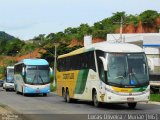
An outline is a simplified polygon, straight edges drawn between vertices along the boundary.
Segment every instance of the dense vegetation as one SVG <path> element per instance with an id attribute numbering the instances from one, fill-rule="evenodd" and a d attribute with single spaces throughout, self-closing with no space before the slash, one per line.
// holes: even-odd
<path id="1" fill-rule="evenodd" d="M 41 34 L 38 36 L 34 37 L 31 41 L 32 42 L 26 42 L 19 40 L 19 39 L 9 35 L 4 32 L 0 32 L 0 54 L 3 55 L 15 56 L 16 55 L 22 55 L 28 53 L 32 51 L 36 48 L 41 48 L 46 49 L 47 53 L 42 53 L 42 58 L 48 59 L 47 60 L 51 63 L 49 64 L 53 65 L 54 52 L 54 45 L 58 43 L 58 55 L 66 53 L 83 46 L 76 46 L 72 48 L 68 47 L 72 39 L 80 41 L 83 41 L 83 36 L 86 35 L 90 35 L 90 34 L 95 38 L 100 38 L 105 39 L 107 33 L 114 33 L 117 28 L 119 28 L 119 23 L 122 16 L 124 23 L 124 25 L 133 23 L 136 27 L 140 21 L 145 25 L 153 26 L 156 18 L 160 17 L 160 13 L 156 11 L 152 10 L 147 10 L 137 15 L 128 15 L 124 12 L 119 12 L 113 13 L 113 15 L 98 22 L 96 22 L 91 26 L 86 23 L 81 24 L 80 26 L 72 28 L 73 27 L 69 27 L 62 31 L 55 33 L 51 33 L 47 35 L 43 34 Z M 160 27 L 160 26 L 156 26 L 157 28 L 157 32 Z"/>
<path id="2" fill-rule="evenodd" d="M 2 31 L 0 31 L 0 41 L 6 40 L 7 41 L 15 39 L 16 38 Z"/>
<path id="3" fill-rule="evenodd" d="M 94 25 L 93 26 L 89 26 L 87 23 L 83 24 L 82 24 L 78 27 L 73 28 L 71 27 L 66 28 L 64 31 L 59 32 L 55 33 L 51 33 L 48 35 L 41 34 L 33 39 L 36 40 L 46 41 L 59 42 L 69 42 L 74 39 L 82 41 L 84 35 L 89 35 L 90 33 L 93 37 L 94 38 L 106 38 L 106 34 L 109 33 L 114 33 L 116 29 L 117 28 L 119 27 L 119 23 L 121 20 L 121 16 L 123 19 L 124 23 L 123 23 L 124 25 L 133 23 L 136 27 L 138 24 L 140 20 L 143 23 L 141 24 L 154 25 L 155 19 L 159 17 L 160 15 L 157 11 L 152 10 L 148 10 L 143 12 L 138 15 L 127 15 L 125 12 L 121 12 L 113 13 L 113 16 L 106 18 L 101 21 L 94 23 Z M 157 26 L 157 32 L 159 27 L 160 26 Z"/>
<path id="4" fill-rule="evenodd" d="M 3 55 L 8 55 L 12 56 L 16 55 L 18 51 L 20 51 L 21 48 L 24 44 L 24 42 L 19 39 L 12 36 L 4 32 L 0 32 L 0 54 Z"/>
<path id="5" fill-rule="evenodd" d="M 123 24 L 125 25 L 130 24 L 134 24 L 136 27 L 140 21 L 145 25 L 154 26 L 155 24 L 155 19 L 159 17 L 160 17 L 160 13 L 156 12 L 158 11 L 150 10 L 148 10 L 143 12 L 138 15 L 128 15 L 124 12 L 120 12 L 114 13 L 113 14 L 111 17 L 103 19 L 102 21 L 97 22 L 92 25 L 94 26 L 90 26 L 86 23 L 74 28 L 70 27 L 67 28 L 63 31 L 55 33 L 51 33 L 47 35 L 43 34 L 41 34 L 33 39 L 34 43 L 36 44 L 40 44 L 41 46 L 45 46 L 45 48 L 48 52 L 42 55 L 42 59 L 43 58 L 47 59 L 53 66 L 53 63 L 54 53 L 50 53 L 54 51 L 54 45 L 58 43 L 59 43 L 58 51 L 58 55 L 63 54 L 78 48 L 83 46 L 75 46 L 74 48 L 70 48 L 66 47 L 70 44 L 70 41 L 75 39 L 76 40 L 83 41 L 84 34 L 85 35 L 92 35 L 94 39 L 95 38 L 100 38 L 104 39 L 106 38 L 106 34 L 110 33 L 114 33 L 117 28 L 119 28 L 121 17 L 123 18 Z M 157 26 L 157 33 L 158 31 L 158 30 L 160 26 Z"/>

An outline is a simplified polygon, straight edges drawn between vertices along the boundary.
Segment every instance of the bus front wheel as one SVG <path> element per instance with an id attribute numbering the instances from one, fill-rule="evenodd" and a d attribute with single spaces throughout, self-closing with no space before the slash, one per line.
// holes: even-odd
<path id="1" fill-rule="evenodd" d="M 19 93 L 17 89 L 17 85 L 15 88 L 16 95 L 17 94 Z"/>
<path id="2" fill-rule="evenodd" d="M 47 96 L 47 93 L 43 93 L 43 96 Z"/>
<path id="3" fill-rule="evenodd" d="M 22 95 L 25 96 L 26 96 L 26 95 L 24 91 L 24 87 L 22 87 Z"/>
<path id="4" fill-rule="evenodd" d="M 67 100 L 66 99 L 66 93 L 64 89 L 62 89 L 62 95 L 66 103 Z"/>
<path id="5" fill-rule="evenodd" d="M 98 92 L 94 91 L 93 96 L 93 103 L 95 107 L 99 107 L 100 106 L 100 102 L 98 102 L 97 93 Z"/>
<path id="6" fill-rule="evenodd" d="M 131 109 L 134 109 L 136 107 L 137 103 L 128 103 L 128 107 Z"/>

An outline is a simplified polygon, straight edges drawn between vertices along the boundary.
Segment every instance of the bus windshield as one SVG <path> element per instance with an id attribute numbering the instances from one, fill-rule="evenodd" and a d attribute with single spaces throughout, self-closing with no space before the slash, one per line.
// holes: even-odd
<path id="1" fill-rule="evenodd" d="M 148 84 L 149 84 L 148 70 L 146 62 L 146 58 L 144 53 L 109 53 L 108 56 L 108 68 L 107 77 L 107 81 L 109 84 L 113 84 L 114 86 L 131 87 L 144 86 Z"/>
<path id="2" fill-rule="evenodd" d="M 6 82 L 10 83 L 14 83 L 14 69 L 8 69 L 7 72 L 7 77 Z"/>
<path id="3" fill-rule="evenodd" d="M 44 84 L 49 83 L 49 66 L 41 65 L 37 65 L 39 66 L 27 66 L 26 69 L 26 83 L 29 84 Z"/>

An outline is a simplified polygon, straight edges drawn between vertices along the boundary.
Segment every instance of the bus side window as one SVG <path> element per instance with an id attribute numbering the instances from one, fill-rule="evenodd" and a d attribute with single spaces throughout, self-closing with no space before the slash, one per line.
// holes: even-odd
<path id="1" fill-rule="evenodd" d="M 100 79 L 104 82 L 106 83 L 107 79 L 107 71 L 104 71 L 104 67 L 102 61 L 99 57 L 104 57 L 104 52 L 103 52 L 99 50 L 97 50 L 96 53 L 97 62 L 99 74 Z"/>

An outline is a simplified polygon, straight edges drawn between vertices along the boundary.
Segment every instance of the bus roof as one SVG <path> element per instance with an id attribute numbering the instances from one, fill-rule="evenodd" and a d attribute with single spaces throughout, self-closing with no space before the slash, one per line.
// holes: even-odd
<path id="1" fill-rule="evenodd" d="M 124 53 L 131 53 L 140 52 L 144 52 L 142 48 L 136 45 L 127 43 L 122 43 L 106 42 L 102 42 L 98 43 L 92 44 L 82 48 L 76 50 L 66 54 L 62 55 L 61 55 L 57 58 L 61 58 L 70 56 L 82 53 L 89 51 L 96 50 L 101 50 L 105 52 L 109 52 Z"/>
<path id="2" fill-rule="evenodd" d="M 23 63 L 26 65 L 49 65 L 47 61 L 44 59 L 24 59 L 17 63 L 18 64 Z M 16 64 L 15 64 L 15 65 L 16 65 Z"/>
<path id="3" fill-rule="evenodd" d="M 7 66 L 7 69 L 14 69 L 14 66 Z"/>

